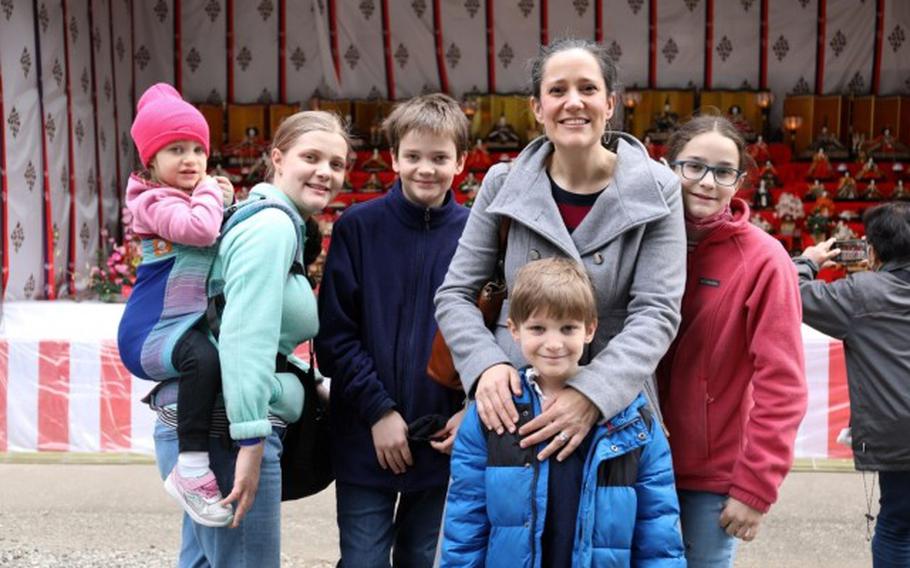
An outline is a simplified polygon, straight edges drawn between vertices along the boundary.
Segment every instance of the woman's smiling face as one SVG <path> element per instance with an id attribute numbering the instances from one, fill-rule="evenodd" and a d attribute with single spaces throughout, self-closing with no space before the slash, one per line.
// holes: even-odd
<path id="1" fill-rule="evenodd" d="M 600 65 L 592 54 L 583 49 L 575 48 L 558 52 L 551 56 L 544 65 L 539 96 L 531 98 L 531 104 L 536 120 L 543 126 L 548 138 L 554 145 L 567 148 L 589 147 L 600 143 L 608 121 L 613 116 L 615 100 L 613 94 L 608 91 Z"/>

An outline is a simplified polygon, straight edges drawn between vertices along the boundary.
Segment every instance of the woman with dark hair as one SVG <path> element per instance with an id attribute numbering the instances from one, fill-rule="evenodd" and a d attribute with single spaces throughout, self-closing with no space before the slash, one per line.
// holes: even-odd
<path id="1" fill-rule="evenodd" d="M 676 332 L 684 280 L 684 235 L 679 180 L 669 169 L 651 160 L 642 144 L 631 136 L 610 132 L 609 125 L 615 111 L 618 82 L 615 64 L 602 46 L 587 40 L 565 39 L 546 46 L 531 63 L 532 93 L 529 106 L 546 134 L 530 142 L 511 165 L 495 165 L 485 177 L 445 281 L 436 294 L 437 318 L 466 391 L 475 401 L 483 425 L 500 433 L 520 431 L 522 448 L 538 446 L 540 461 L 556 454 L 549 480 L 560 479 L 560 461 L 570 468 L 583 463 L 590 432 L 596 421 L 610 419 L 644 391 L 656 407 L 653 372 Z M 542 413 L 531 421 L 519 416 L 511 397 L 522 393 L 517 369 L 526 364 L 507 329 L 508 299 L 494 331 L 487 330 L 475 302 L 479 288 L 493 275 L 498 255 L 498 235 L 501 219 L 511 220 L 503 269 L 510 288 L 517 270 L 529 261 L 549 257 L 567 257 L 583 264 L 596 288 L 599 327 L 579 370 L 559 396 L 549 401 Z"/>
<path id="2" fill-rule="evenodd" d="M 801 309 L 796 273 L 784 248 L 774 239 L 749 222 L 749 206 L 736 196 L 750 159 L 740 132 L 725 117 L 700 116 L 681 126 L 668 140 L 666 158 L 681 180 L 688 246 L 686 286 L 679 333 L 658 371 L 662 407 L 670 437 L 688 566 L 693 567 L 732 567 L 737 537 L 748 542 L 756 536 L 761 519 L 777 498 L 779 488 L 792 463 L 797 428 L 806 410 L 807 398 L 800 327 Z"/>

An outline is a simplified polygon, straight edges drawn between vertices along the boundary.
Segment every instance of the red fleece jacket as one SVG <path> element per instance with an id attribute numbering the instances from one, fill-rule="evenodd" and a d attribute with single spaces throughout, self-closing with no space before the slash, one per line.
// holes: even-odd
<path id="1" fill-rule="evenodd" d="M 779 487 L 791 466 L 797 429 L 806 410 L 807 400 L 801 332 L 801 303 L 796 270 L 786 252 L 776 240 L 749 223 L 749 209 L 745 202 L 735 198 L 731 204 L 733 218 L 706 235 L 688 255 L 687 283 L 682 305 L 682 321 L 678 336 L 658 368 L 661 406 L 669 433 L 678 488 L 726 494 L 764 513 L 776 501 Z"/>

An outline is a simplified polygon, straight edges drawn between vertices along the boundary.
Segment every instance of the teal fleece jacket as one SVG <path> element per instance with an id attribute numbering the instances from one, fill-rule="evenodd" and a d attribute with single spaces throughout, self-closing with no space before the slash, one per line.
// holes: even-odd
<path id="1" fill-rule="evenodd" d="M 267 208 L 242 221 L 221 239 L 209 281 L 209 294 L 213 296 L 223 292 L 225 299 L 218 344 L 222 373 L 223 396 L 233 440 L 268 436 L 272 428 L 267 416 L 272 414 L 288 421 L 296 420 L 302 407 L 303 393 L 299 381 L 290 379 L 285 372 L 276 374 L 275 363 L 277 352 L 288 356 L 301 343 L 315 336 L 318 330 L 317 306 L 312 288 L 304 276 L 289 274 L 298 243 L 292 219 L 284 212 L 274 208 Z M 293 202 L 278 188 L 264 183 L 254 187 L 249 196 L 261 195 L 280 201 L 295 209 Z"/>

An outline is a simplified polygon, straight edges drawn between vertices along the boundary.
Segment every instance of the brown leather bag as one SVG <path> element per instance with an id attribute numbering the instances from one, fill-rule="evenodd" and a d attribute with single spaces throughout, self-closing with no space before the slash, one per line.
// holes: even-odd
<path id="1" fill-rule="evenodd" d="M 483 317 L 485 326 L 492 331 L 495 326 L 504 300 L 507 296 L 507 289 L 504 270 L 506 248 L 511 219 L 507 217 L 501 217 L 499 229 L 499 245 L 498 258 L 493 276 L 482 286 L 477 299 L 477 306 Z M 442 386 L 456 390 L 463 390 L 460 378 L 455 368 L 451 353 L 438 327 L 432 343 L 432 348 L 426 371 L 430 378 Z"/>

